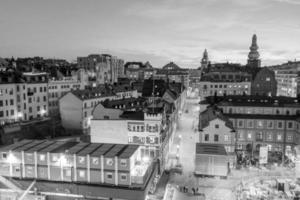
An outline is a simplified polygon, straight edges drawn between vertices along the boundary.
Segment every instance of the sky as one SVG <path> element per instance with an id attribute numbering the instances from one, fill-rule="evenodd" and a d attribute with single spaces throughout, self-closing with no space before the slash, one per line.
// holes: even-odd
<path id="1" fill-rule="evenodd" d="M 199 67 L 204 49 L 207 49 L 211 62 L 237 62 L 242 64 L 246 63 L 252 35 L 257 33 L 259 50 L 263 66 L 278 64 L 291 60 L 300 59 L 300 0 L 0 0 L 0 57 L 22 57 L 41 56 L 47 58 L 63 58 L 69 61 L 76 61 L 77 56 L 86 56 L 93 53 L 108 53 L 128 61 L 148 61 L 155 67 L 161 67 L 171 61 L 185 68 L 194 68 Z"/>

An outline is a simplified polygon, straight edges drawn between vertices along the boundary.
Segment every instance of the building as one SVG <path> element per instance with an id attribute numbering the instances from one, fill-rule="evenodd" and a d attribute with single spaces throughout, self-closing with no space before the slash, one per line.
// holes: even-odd
<path id="1" fill-rule="evenodd" d="M 276 96 L 277 90 L 277 82 L 275 78 L 275 72 L 265 67 L 259 70 L 255 76 L 254 80 L 252 81 L 251 88 L 251 95 L 273 96 Z"/>
<path id="2" fill-rule="evenodd" d="M 189 86 L 189 74 L 188 69 L 185 69 L 181 68 L 173 62 L 171 62 L 162 67 L 162 69 L 157 69 L 156 74 L 154 74 L 154 79 L 159 79 L 172 82 L 181 83 L 183 84 L 185 88 L 188 88 Z"/>
<path id="3" fill-rule="evenodd" d="M 98 88 L 93 88 L 82 90 L 74 90 L 66 94 L 59 99 L 59 104 L 60 114 L 62 122 L 63 127 L 67 130 L 71 131 L 88 133 L 89 131 L 90 124 L 92 117 L 92 113 L 96 105 L 108 99 L 108 100 L 128 98 L 134 97 L 137 98 L 137 91 L 130 88 L 119 89 L 118 87 L 114 88 L 102 87 L 96 87 Z"/>
<path id="4" fill-rule="evenodd" d="M 300 94 L 300 74 L 298 71 L 294 70 L 277 70 L 279 71 L 275 71 L 275 78 L 277 82 L 277 96 L 296 97 L 297 97 L 298 94 Z"/>
<path id="5" fill-rule="evenodd" d="M 260 146 L 267 145 L 270 152 L 278 152 L 284 155 L 293 150 L 294 146 L 299 142 L 300 127 L 299 122 L 300 105 L 297 98 L 279 97 L 257 96 L 228 96 L 216 104 L 222 110 L 224 115 L 231 120 L 234 128 L 237 132 L 237 150 L 252 154 L 259 151 Z"/>
<path id="6" fill-rule="evenodd" d="M 197 142 L 201 144 L 220 144 L 224 146 L 227 153 L 231 153 L 235 152 L 235 148 L 236 134 L 235 130 L 234 130 L 232 122 L 217 109 L 213 107 L 209 107 L 208 109 L 200 113 L 199 120 L 199 139 Z"/>
<path id="7" fill-rule="evenodd" d="M 1 124 L 8 123 L 12 123 L 17 121 L 30 120 L 42 117 L 48 115 L 48 90 L 47 86 L 48 78 L 46 73 L 19 73 L 13 69 L 9 69 L 5 72 L 1 73 L 0 78 L 0 118 Z"/>
<path id="8" fill-rule="evenodd" d="M 258 51 L 257 38 L 256 34 L 254 34 L 252 38 L 252 43 L 250 47 L 250 51 L 248 55 L 247 66 L 251 68 L 257 68 L 261 67 L 261 61 L 259 57 L 260 57 L 260 55 Z"/>
<path id="9" fill-rule="evenodd" d="M 203 55 L 202 60 L 201 58 L 201 62 L 200 65 L 201 63 L 200 69 L 201 67 L 201 73 L 205 71 L 208 67 L 209 63 L 210 63 L 207 50 L 205 48 Z"/>
<path id="10" fill-rule="evenodd" d="M 73 142 L 64 142 L 41 140 L 24 140 L 0 149 L 0 172 L 7 180 L 12 179 L 20 186 L 26 189 L 31 184 L 32 179 L 36 180 L 35 186 L 37 191 L 50 197 L 59 193 L 63 197 L 68 198 L 73 197 L 73 199 L 84 198 L 124 199 L 133 200 L 138 200 L 145 199 L 156 175 L 156 165 L 155 161 L 148 157 L 142 156 L 140 146 L 136 145 L 116 144 L 91 143 Z"/>
<path id="11" fill-rule="evenodd" d="M 140 81 L 151 78 L 156 72 L 156 71 L 149 62 L 144 63 L 140 62 L 127 62 L 125 65 L 125 75 L 128 79 L 135 80 L 140 80 Z"/>
<path id="12" fill-rule="evenodd" d="M 120 59 L 117 58 L 117 57 L 106 54 L 92 54 L 85 57 L 78 57 L 77 59 L 78 67 L 81 68 L 85 69 L 87 72 L 89 77 L 89 81 L 91 86 L 96 86 L 100 84 L 112 84 L 117 82 L 119 75 L 123 75 L 124 73 L 124 61 Z"/>
<path id="13" fill-rule="evenodd" d="M 84 82 L 80 82 L 77 78 L 75 79 L 71 77 L 72 78 L 67 78 L 68 77 L 58 80 L 53 79 L 48 81 L 48 88 L 49 108 L 49 115 L 54 116 L 60 115 L 59 114 L 59 99 L 67 93 L 73 90 L 83 90 L 85 87 L 86 86 Z"/>

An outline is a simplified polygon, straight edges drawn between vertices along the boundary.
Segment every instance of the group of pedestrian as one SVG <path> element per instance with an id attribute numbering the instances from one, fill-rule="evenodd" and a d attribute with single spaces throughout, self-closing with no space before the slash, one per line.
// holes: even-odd
<path id="1" fill-rule="evenodd" d="M 185 193 L 189 193 L 189 188 L 185 186 L 181 187 L 183 186 L 179 187 L 180 191 L 181 192 Z M 192 186 L 191 191 L 193 195 L 196 195 L 198 193 L 199 189 L 197 188 L 193 188 Z"/>

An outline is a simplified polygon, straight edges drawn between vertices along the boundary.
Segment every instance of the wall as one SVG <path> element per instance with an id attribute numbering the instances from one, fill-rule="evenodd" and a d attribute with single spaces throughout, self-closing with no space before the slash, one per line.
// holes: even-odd
<path id="1" fill-rule="evenodd" d="M 74 95 L 71 93 L 69 93 L 67 94 L 59 100 L 60 114 L 62 122 L 62 126 L 66 129 L 81 129 L 82 125 L 82 101 Z"/>
<path id="2" fill-rule="evenodd" d="M 127 124 L 127 120 L 91 120 L 91 133 L 90 131 L 91 137 L 91 142 L 94 143 L 107 143 L 124 144 L 128 144 Z"/>

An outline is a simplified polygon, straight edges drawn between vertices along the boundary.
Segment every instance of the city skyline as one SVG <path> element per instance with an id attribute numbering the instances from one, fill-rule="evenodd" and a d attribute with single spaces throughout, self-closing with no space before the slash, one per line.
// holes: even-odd
<path id="1" fill-rule="evenodd" d="M 77 56 L 83 56 L 93 53 L 110 53 L 128 61 L 149 61 L 155 67 L 161 67 L 172 60 L 182 67 L 195 68 L 199 66 L 204 49 L 208 49 L 209 59 L 214 62 L 237 62 L 246 65 L 252 35 L 256 33 L 258 37 L 258 44 L 263 66 L 283 63 L 300 57 L 299 39 L 300 29 L 299 15 L 300 2 L 296 0 L 256 0 L 252 1 L 228 0 L 221 1 L 217 0 L 198 0 L 190 2 L 184 2 L 179 0 L 151 1 L 142 0 L 121 1 L 117 0 L 109 1 L 95 1 L 91 0 L 85 1 L 73 0 L 55 1 L 42 1 L 30 0 L 25 2 L 19 1 L 5 1 L 0 2 L 0 22 L 1 30 L 0 45 L 0 57 L 21 57 L 40 56 L 48 58 L 64 58 L 70 61 L 75 60 Z"/>

